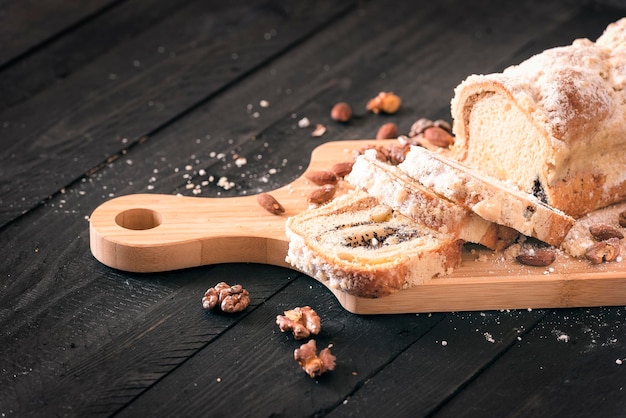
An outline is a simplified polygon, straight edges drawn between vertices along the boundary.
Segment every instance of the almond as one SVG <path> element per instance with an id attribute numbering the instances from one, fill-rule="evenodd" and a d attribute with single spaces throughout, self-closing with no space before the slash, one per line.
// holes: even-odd
<path id="1" fill-rule="evenodd" d="M 526 265 L 544 267 L 549 265 L 553 263 L 556 258 L 556 254 L 554 250 L 548 249 L 530 249 L 522 252 L 516 258 L 519 263 Z"/>
<path id="2" fill-rule="evenodd" d="M 306 178 L 311 181 L 317 185 L 332 184 L 336 184 L 339 179 L 337 175 L 334 172 L 326 170 L 316 171 L 307 172 L 305 175 Z"/>
<path id="3" fill-rule="evenodd" d="M 285 212 L 284 208 L 273 196 L 268 193 L 262 193 L 257 196 L 257 201 L 259 205 L 272 214 L 279 215 Z"/>
<path id="4" fill-rule="evenodd" d="M 333 165 L 330 171 L 334 173 L 337 177 L 341 178 L 346 176 L 347 175 L 352 171 L 353 163 L 354 162 L 343 162 L 337 163 Z"/>
<path id="5" fill-rule="evenodd" d="M 392 139 L 397 138 L 398 134 L 398 129 L 395 123 L 389 123 L 383 124 L 379 129 L 376 135 L 376 139 Z"/>
<path id="6" fill-rule="evenodd" d="M 344 102 L 340 102 L 335 104 L 331 110 L 331 118 L 336 121 L 343 122 L 348 122 L 352 115 L 352 110 L 349 104 Z"/>
<path id="7" fill-rule="evenodd" d="M 620 239 L 624 238 L 623 234 L 616 228 L 609 225 L 601 224 L 594 224 L 589 227 L 590 232 L 595 239 L 599 241 L 603 241 L 611 238 L 615 238 Z"/>
<path id="8" fill-rule="evenodd" d="M 326 184 L 311 192 L 308 197 L 308 201 L 312 203 L 318 204 L 322 204 L 327 202 L 332 199 L 336 191 L 336 186 L 331 184 Z"/>
<path id="9" fill-rule="evenodd" d="M 432 126 L 424 129 L 423 135 L 426 140 L 432 144 L 442 148 L 446 148 L 454 143 L 454 137 L 448 133 L 445 129 L 437 126 Z"/>

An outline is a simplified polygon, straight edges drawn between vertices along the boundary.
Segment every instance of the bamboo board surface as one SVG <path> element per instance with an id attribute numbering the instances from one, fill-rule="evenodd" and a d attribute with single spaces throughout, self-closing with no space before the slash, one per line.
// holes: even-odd
<path id="1" fill-rule="evenodd" d="M 122 196 L 103 203 L 90 215 L 90 243 L 92 254 L 105 265 L 125 271 L 149 273 L 231 262 L 251 262 L 290 267 L 285 261 L 288 243 L 284 230 L 285 219 L 309 207 L 306 196 L 317 187 L 304 177 L 306 172 L 290 184 L 270 192 L 286 209 L 281 216 L 271 214 L 259 206 L 255 196 L 216 198 L 188 197 L 158 194 L 141 194 Z M 487 249 L 477 248 L 466 249 L 462 264 L 452 274 L 383 298 L 375 299 L 358 298 L 329 287 L 346 310 L 359 314 L 408 313 L 483 310 L 607 306 L 626 305 L 626 260 L 593 266 L 585 260 L 577 260 L 560 255 L 550 267 L 530 267 L 507 261 Z M 371 140 L 328 142 L 313 150 L 308 171 L 329 169 L 334 163 L 352 160 L 353 152 L 366 144 L 382 142 Z M 339 193 L 349 190 L 349 185 L 339 182 Z"/>

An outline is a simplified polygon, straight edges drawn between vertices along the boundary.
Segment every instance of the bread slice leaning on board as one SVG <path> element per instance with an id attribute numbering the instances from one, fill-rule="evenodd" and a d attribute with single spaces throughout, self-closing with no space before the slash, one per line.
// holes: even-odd
<path id="1" fill-rule="evenodd" d="M 321 207 L 309 209 L 288 219 L 286 223 L 286 234 L 289 239 L 287 261 L 297 269 L 323 282 L 329 282 L 330 287 L 340 289 L 354 296 L 370 298 L 382 297 L 402 289 L 420 284 L 435 277 L 448 274 L 461 262 L 463 241 L 452 234 L 443 233 L 427 227 L 391 209 L 363 191 L 356 190 L 338 197 Z"/>
<path id="2" fill-rule="evenodd" d="M 357 157 L 350 173 L 346 178 L 348 182 L 358 188 L 366 191 L 383 203 L 420 223 L 443 232 L 453 234 L 464 241 L 480 244 L 495 251 L 504 248 L 513 242 L 519 233 L 514 229 L 491 222 L 475 213 L 466 206 L 462 206 L 438 194 L 430 188 L 426 187 L 395 166 L 377 159 L 375 150 L 367 150 L 361 155 Z"/>
<path id="3" fill-rule="evenodd" d="M 468 209 L 489 221 L 512 228 L 527 236 L 533 237 L 552 245 L 559 246 L 575 222 L 573 218 L 545 204 L 533 195 L 522 192 L 514 185 L 497 179 L 479 171 L 466 167 L 452 159 L 418 146 L 412 146 L 405 159 L 398 167 L 422 185 L 440 196 Z"/>
<path id="4" fill-rule="evenodd" d="M 586 39 L 575 40 L 571 45 L 549 49 L 499 73 L 470 76 L 457 86 L 451 104 L 451 114 L 454 121 L 453 130 L 456 137 L 452 152 L 453 157 L 464 164 L 515 184 L 523 191 L 534 194 L 548 204 L 576 218 L 595 210 L 626 199 L 626 17 L 608 26 L 596 42 Z"/>

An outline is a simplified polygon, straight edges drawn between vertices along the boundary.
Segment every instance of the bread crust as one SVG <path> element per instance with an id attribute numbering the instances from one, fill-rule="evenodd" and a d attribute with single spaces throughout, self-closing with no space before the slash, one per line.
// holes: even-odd
<path id="1" fill-rule="evenodd" d="M 451 156 L 467 165 L 491 173 L 503 180 L 511 180 L 526 193 L 534 193 L 546 203 L 574 217 L 579 217 L 594 210 L 626 199 L 626 82 L 626 18 L 610 25 L 596 42 L 580 38 L 570 45 L 546 50 L 515 66 L 511 66 L 500 73 L 469 76 L 456 88 L 451 107 L 456 139 Z"/>

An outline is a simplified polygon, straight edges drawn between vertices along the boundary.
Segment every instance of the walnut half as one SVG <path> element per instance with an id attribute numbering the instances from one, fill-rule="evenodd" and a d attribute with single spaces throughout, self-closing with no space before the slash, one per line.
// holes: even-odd
<path id="1" fill-rule="evenodd" d="M 309 337 L 312 334 L 319 334 L 321 327 L 321 320 L 317 313 L 309 306 L 304 306 L 285 311 L 283 315 L 278 315 L 276 318 L 276 322 L 282 332 L 292 331 L 294 338 L 298 340 Z"/>
<path id="2" fill-rule="evenodd" d="M 319 376 L 327 371 L 331 371 L 335 368 L 336 358 L 330 351 L 330 346 L 321 350 L 318 356 L 317 352 L 316 341 L 312 339 L 294 351 L 294 358 L 305 372 L 312 378 L 318 377 Z"/>

